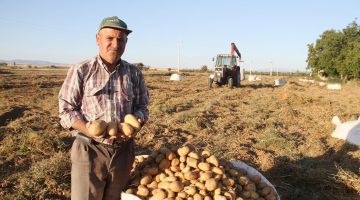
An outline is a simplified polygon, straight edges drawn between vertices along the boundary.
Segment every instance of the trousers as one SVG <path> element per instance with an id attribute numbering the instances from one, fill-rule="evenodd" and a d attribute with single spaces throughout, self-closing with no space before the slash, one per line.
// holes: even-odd
<path id="1" fill-rule="evenodd" d="M 71 161 L 72 165 L 71 170 L 71 200 L 120 200 L 121 193 L 130 177 L 131 168 L 135 158 L 134 147 L 134 142 L 132 138 L 119 147 L 115 148 L 98 143 L 86 143 L 76 138 L 73 143 L 71 150 Z"/>

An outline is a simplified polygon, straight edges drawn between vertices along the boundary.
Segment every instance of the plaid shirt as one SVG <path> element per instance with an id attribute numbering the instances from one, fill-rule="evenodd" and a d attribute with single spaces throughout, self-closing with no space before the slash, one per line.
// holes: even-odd
<path id="1" fill-rule="evenodd" d="M 72 125 L 77 120 L 82 119 L 86 121 L 91 121 L 97 119 L 101 119 L 108 122 L 114 119 L 123 122 L 126 114 L 133 114 L 146 122 L 148 118 L 148 111 L 147 106 L 149 102 L 149 98 L 147 88 L 141 71 L 133 65 L 121 60 L 112 73 L 109 72 L 99 56 L 97 56 L 79 64 L 72 66 L 69 70 L 66 78 L 59 93 L 59 102 L 60 122 L 63 127 L 70 130 Z"/>

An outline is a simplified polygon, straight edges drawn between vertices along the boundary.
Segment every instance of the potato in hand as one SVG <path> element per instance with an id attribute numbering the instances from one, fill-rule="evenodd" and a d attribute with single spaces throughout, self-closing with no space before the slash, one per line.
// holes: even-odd
<path id="1" fill-rule="evenodd" d="M 97 137 L 101 136 L 105 134 L 105 131 L 108 125 L 105 121 L 101 120 L 93 120 L 95 121 L 90 121 L 89 124 L 88 129 L 89 133 L 91 136 L 95 136 Z"/>
<path id="2" fill-rule="evenodd" d="M 142 126 L 137 117 L 131 114 L 127 114 L 124 119 L 124 122 L 132 126 L 136 132 L 140 131 L 140 130 Z"/>
<path id="3" fill-rule="evenodd" d="M 126 123 L 119 123 L 118 126 L 120 133 L 124 135 L 129 138 L 133 137 L 134 133 L 135 133 L 134 128 L 130 125 Z"/>

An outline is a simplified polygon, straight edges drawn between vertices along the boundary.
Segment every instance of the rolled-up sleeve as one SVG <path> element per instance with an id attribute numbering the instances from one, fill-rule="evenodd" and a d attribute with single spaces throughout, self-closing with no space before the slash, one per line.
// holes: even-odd
<path id="1" fill-rule="evenodd" d="M 81 105 L 83 92 L 82 91 L 82 86 L 83 74 L 80 72 L 79 67 L 75 65 L 70 68 L 68 72 L 67 76 L 60 90 L 59 95 L 59 111 L 60 123 L 62 127 L 66 129 L 70 129 L 74 122 L 78 120 L 84 118 L 80 112 Z"/>
<path id="2" fill-rule="evenodd" d="M 145 122 L 147 122 L 149 115 L 149 111 L 147 107 L 149 103 L 149 96 L 148 92 L 143 75 L 141 71 L 139 69 L 136 73 L 137 78 L 138 82 L 135 92 L 134 112 L 134 115 L 141 119 Z"/>

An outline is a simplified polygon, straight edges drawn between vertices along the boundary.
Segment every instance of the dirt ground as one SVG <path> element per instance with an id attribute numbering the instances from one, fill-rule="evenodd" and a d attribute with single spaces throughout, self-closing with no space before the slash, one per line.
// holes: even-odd
<path id="1" fill-rule="evenodd" d="M 183 81 L 169 81 L 170 74 L 166 72 L 152 71 L 144 71 L 145 79 L 148 86 L 151 102 L 149 106 L 150 119 L 137 137 L 137 154 L 149 154 L 154 150 L 165 146 L 169 147 L 190 144 L 197 150 L 208 150 L 220 158 L 231 160 L 240 160 L 257 169 L 274 185 L 282 199 L 306 199 L 310 200 L 335 199 L 360 199 L 360 151 L 358 147 L 331 137 L 331 133 L 335 127 L 331 122 L 332 117 L 336 115 L 343 121 L 356 120 L 360 115 L 360 82 L 345 83 L 340 91 L 330 91 L 316 83 L 300 82 L 298 77 L 261 76 L 261 81 L 251 82 L 243 81 L 240 88 L 230 89 L 224 86 L 208 88 L 207 83 L 208 73 L 186 73 Z M 4 199 L 70 199 L 70 169 L 69 152 L 73 138 L 59 126 L 57 96 L 62 83 L 66 75 L 66 69 L 21 69 L 8 68 L 0 70 L 0 196 Z M 286 79 L 287 83 L 281 87 L 273 87 L 273 81 L 278 78 Z"/>

